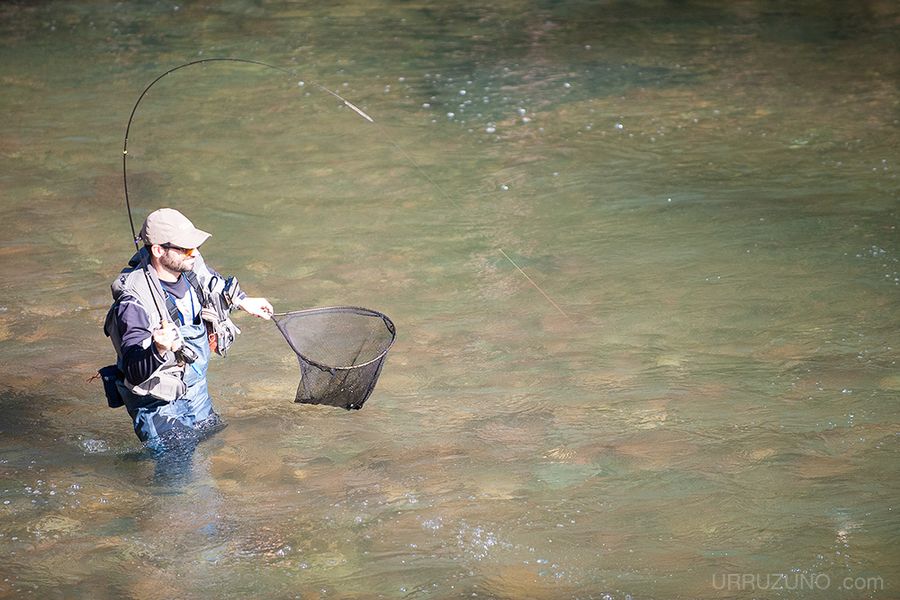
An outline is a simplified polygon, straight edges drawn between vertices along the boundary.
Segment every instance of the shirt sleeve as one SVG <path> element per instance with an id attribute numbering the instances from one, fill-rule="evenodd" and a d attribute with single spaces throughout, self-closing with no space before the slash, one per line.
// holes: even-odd
<path id="1" fill-rule="evenodd" d="M 137 385 L 145 381 L 165 362 L 152 342 L 149 319 L 145 310 L 134 298 L 125 295 L 118 304 L 116 315 L 118 328 L 122 338 L 122 366 L 126 379 L 133 385 Z"/>

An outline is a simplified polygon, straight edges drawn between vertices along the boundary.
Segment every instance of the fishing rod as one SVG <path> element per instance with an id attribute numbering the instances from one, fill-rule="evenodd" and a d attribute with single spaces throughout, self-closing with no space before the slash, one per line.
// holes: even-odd
<path id="1" fill-rule="evenodd" d="M 126 127 L 124 138 L 122 157 L 122 170 L 125 201 L 133 240 L 136 252 L 140 254 L 139 238 L 136 231 L 130 201 L 127 178 L 128 148 L 128 143 L 131 127 L 138 108 L 146 95 L 155 84 L 168 75 L 178 70 L 200 64 L 216 62 L 226 62 L 250 64 L 272 69 L 290 76 L 295 74 L 287 69 L 257 60 L 228 57 L 212 57 L 183 63 L 171 68 L 158 76 L 143 89 L 132 108 Z M 163 328 L 168 324 L 167 312 L 162 311 L 153 290 L 160 286 L 154 286 L 151 281 L 149 259 L 143 270 L 157 311 L 160 315 Z M 374 123 L 373 119 L 359 108 L 335 92 L 316 82 L 310 81 L 312 85 L 328 93 L 341 101 L 355 112 L 368 121 Z"/>
<path id="2" fill-rule="evenodd" d="M 284 68 L 257 60 L 228 57 L 211 57 L 182 63 L 170 69 L 158 76 L 146 86 L 139 96 L 133 107 L 126 126 L 123 148 L 123 179 L 125 199 L 132 235 L 136 247 L 139 251 L 138 240 L 134 224 L 128 191 L 127 176 L 128 141 L 131 127 L 138 108 L 144 97 L 155 84 L 168 75 L 181 69 L 200 64 L 215 62 L 228 62 L 250 64 L 272 69 L 290 76 L 296 75 L 291 71 Z M 311 84 L 338 99 L 345 105 L 370 122 L 375 123 L 373 119 L 359 108 L 335 92 L 320 84 L 310 81 Z"/>
<path id="3" fill-rule="evenodd" d="M 296 74 L 288 69 L 257 60 L 231 57 L 212 57 L 182 63 L 166 71 L 157 77 L 146 86 L 133 106 L 126 128 L 123 147 L 123 180 L 125 200 L 133 239 L 136 250 L 140 251 L 131 208 L 127 180 L 128 139 L 133 120 L 140 103 L 151 88 L 159 81 L 175 71 L 196 65 L 215 62 L 226 62 L 250 64 L 274 70 L 292 77 Z M 442 196 L 459 209 L 459 203 L 432 178 L 428 174 L 409 153 L 395 142 L 380 124 L 360 108 L 332 90 L 314 81 L 309 81 L 312 85 L 336 98 L 368 122 L 375 124 L 385 135 L 385 139 L 407 159 L 415 168 Z M 498 247 L 499 253 L 561 314 L 571 323 L 573 319 L 502 249 Z M 144 270 L 150 285 L 148 269 Z M 157 310 L 162 314 L 157 303 Z"/>

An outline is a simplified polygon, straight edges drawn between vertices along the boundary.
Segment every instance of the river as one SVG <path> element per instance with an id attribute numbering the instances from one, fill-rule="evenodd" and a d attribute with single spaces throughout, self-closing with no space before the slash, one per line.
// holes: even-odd
<path id="1" fill-rule="evenodd" d="M 898 240 L 898 5 L 892 2 L 651 1 L 307 2 L 232 0 L 218 3 L 99 1 L 1 3 L 0 239 L 0 598 L 457 598 L 550 599 L 887 598 L 899 594 L 900 403 L 900 244 Z M 208 262 L 281 310 L 352 304 L 382 311 L 396 323 L 397 337 L 373 395 L 359 412 L 292 403 L 299 374 L 296 357 L 271 323 L 237 315 L 242 334 L 228 357 L 211 365 L 214 405 L 230 425 L 173 468 L 142 450 L 124 411 L 106 408 L 100 383 L 87 379 L 115 356 L 102 331 L 111 281 L 133 252 L 121 181 L 123 136 L 135 100 L 154 78 L 185 61 L 240 56 L 290 70 L 221 62 L 199 64 L 168 74 L 147 93 L 134 117 L 128 141 L 128 187 L 136 224 L 160 205 L 178 208 L 213 236 L 202 248 Z M 320 86 L 345 98 L 375 120 L 368 122 Z"/>

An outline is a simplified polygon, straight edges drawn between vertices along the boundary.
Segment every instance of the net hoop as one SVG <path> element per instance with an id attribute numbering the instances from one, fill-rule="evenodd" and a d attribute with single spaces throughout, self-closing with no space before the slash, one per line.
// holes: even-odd
<path id="1" fill-rule="evenodd" d="M 351 312 L 381 318 L 391 335 L 390 341 L 385 349 L 375 357 L 365 362 L 347 366 L 333 366 L 324 364 L 309 358 L 296 347 L 291 339 L 286 336 L 286 340 L 294 352 L 309 364 L 325 370 L 351 370 L 367 366 L 383 359 L 394 343 L 396 336 L 395 324 L 383 313 L 367 308 L 355 306 L 329 306 L 279 313 L 273 313 L 271 317 L 282 317 L 290 315 L 306 315 L 327 312 Z M 280 327 L 276 321 L 276 326 Z"/>

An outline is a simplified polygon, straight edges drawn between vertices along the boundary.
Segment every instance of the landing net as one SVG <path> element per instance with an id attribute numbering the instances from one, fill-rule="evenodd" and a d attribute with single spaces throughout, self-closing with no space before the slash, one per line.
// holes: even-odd
<path id="1" fill-rule="evenodd" d="M 345 306 L 309 309 L 276 314 L 272 318 L 299 359 L 301 377 L 295 400 L 300 403 L 329 405 L 349 410 L 361 408 L 374 389 L 386 356 L 396 336 L 394 324 L 385 314 L 365 308 Z"/>

